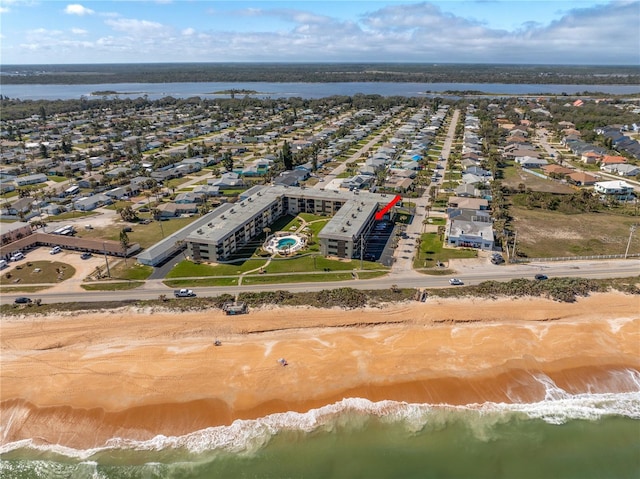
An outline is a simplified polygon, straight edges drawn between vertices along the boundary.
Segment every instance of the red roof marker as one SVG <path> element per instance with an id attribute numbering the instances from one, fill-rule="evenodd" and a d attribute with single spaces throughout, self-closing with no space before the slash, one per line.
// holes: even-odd
<path id="1" fill-rule="evenodd" d="M 401 201 L 402 197 L 400 195 L 396 195 L 393 200 L 391 200 L 388 204 L 384 206 L 384 208 L 375 214 L 375 218 L 377 221 L 382 220 L 384 216 L 394 205 L 400 201 Z"/>

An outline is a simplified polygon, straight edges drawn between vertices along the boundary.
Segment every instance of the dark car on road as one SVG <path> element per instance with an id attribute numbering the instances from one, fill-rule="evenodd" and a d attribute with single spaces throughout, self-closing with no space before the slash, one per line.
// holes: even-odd
<path id="1" fill-rule="evenodd" d="M 543 274 L 536 274 L 535 277 L 536 280 L 547 280 L 548 278 L 549 277 Z"/>
<path id="2" fill-rule="evenodd" d="M 32 302 L 32 300 L 30 298 L 26 297 L 19 297 L 14 300 L 14 302 L 17 304 L 27 304 Z"/>

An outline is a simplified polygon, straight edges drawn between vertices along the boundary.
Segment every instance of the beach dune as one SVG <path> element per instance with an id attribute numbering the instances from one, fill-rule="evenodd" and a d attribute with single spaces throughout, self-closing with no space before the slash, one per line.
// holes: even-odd
<path id="1" fill-rule="evenodd" d="M 2 318 L 2 345 L 0 437 L 3 445 L 26 438 L 38 443 L 83 448 L 102 446 L 111 438 L 150 439 L 157 435 L 181 435 L 211 426 L 288 411 L 306 411 L 350 397 L 452 405 L 491 402 L 537 402 L 558 394 L 637 391 L 640 363 L 640 297 L 609 292 L 593 295 L 571 304 L 539 299 L 431 299 L 426 303 L 409 303 L 357 310 L 297 308 L 263 308 L 238 317 L 227 317 L 217 310 L 183 313 L 159 310 L 135 311 L 131 309 L 33 318 Z"/>

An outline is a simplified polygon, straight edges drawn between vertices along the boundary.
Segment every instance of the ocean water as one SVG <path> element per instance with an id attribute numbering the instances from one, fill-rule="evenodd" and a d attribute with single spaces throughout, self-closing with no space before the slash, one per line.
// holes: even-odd
<path id="1" fill-rule="evenodd" d="M 320 479 L 385 478 L 510 478 L 519 479 L 554 478 L 599 479 L 640 477 L 640 392 L 570 395 L 549 384 L 549 395 L 544 401 L 528 404 L 502 404 L 490 403 L 460 406 L 413 404 L 389 401 L 375 402 L 353 398 L 303 413 L 281 413 L 254 420 L 239 420 L 228 426 L 212 427 L 180 437 L 159 436 L 149 441 L 111 440 L 105 447 L 89 450 L 76 450 L 53 445 L 37 447 L 29 441 L 4 445 L 0 450 L 0 477 L 5 478 L 89 478 L 93 479 L 210 478 L 315 478 Z M 638 373 L 634 371 L 632 379 L 638 381 Z"/>

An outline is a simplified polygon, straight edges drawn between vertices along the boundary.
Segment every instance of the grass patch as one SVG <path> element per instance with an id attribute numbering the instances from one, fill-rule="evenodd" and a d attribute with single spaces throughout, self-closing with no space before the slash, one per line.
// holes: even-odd
<path id="1" fill-rule="evenodd" d="M 128 259 L 127 261 L 121 260 L 114 265 L 110 265 L 111 278 L 116 279 L 137 280 L 139 281 L 146 280 L 153 271 L 153 267 L 141 264 L 136 262 L 135 259 Z"/>
<path id="2" fill-rule="evenodd" d="M 267 260 L 263 258 L 255 258 L 257 259 L 242 260 L 233 263 L 212 265 L 208 264 L 198 264 L 185 260 L 179 263 L 165 276 L 169 278 L 200 277 L 215 276 L 228 276 L 241 274 L 254 269 L 259 268 L 265 264 Z"/>
<path id="3" fill-rule="evenodd" d="M 203 287 L 214 286 L 236 286 L 238 283 L 238 277 L 212 277 L 212 278 L 185 280 L 177 279 L 165 281 L 162 283 L 169 287 L 174 288 L 195 287 L 199 286 Z"/>
<path id="4" fill-rule="evenodd" d="M 28 293 L 37 292 L 45 290 L 49 288 L 49 286 L 10 286 L 2 285 L 0 288 L 0 292 L 7 294 L 12 294 L 20 292 L 24 293 Z"/>
<path id="5" fill-rule="evenodd" d="M 414 259 L 414 269 L 436 267 L 437 261 L 446 262 L 451 259 L 458 259 L 473 258 L 477 257 L 477 251 L 472 249 L 454 248 L 444 248 L 442 241 L 437 233 L 426 233 L 421 236 L 420 247 L 417 254 Z"/>
<path id="6" fill-rule="evenodd" d="M 165 237 L 175 232 L 194 221 L 196 217 L 192 218 L 178 218 L 167 221 L 158 222 L 154 221 L 147 225 L 137 224 L 130 224 L 134 231 L 127 233 L 131 243 L 139 243 L 142 248 L 147 248 L 158 242 Z M 86 238 L 108 239 L 110 240 L 119 241 L 119 236 L 123 226 L 121 223 L 102 228 L 95 228 L 91 230 L 84 230 L 80 232 L 79 237 Z"/>
<path id="7" fill-rule="evenodd" d="M 313 282 L 342 281 L 350 280 L 354 279 L 351 273 L 338 272 L 338 273 L 305 274 L 289 275 L 279 275 L 267 276 L 261 275 L 244 277 L 242 284 L 246 285 L 290 283 Z"/>
<path id="8" fill-rule="evenodd" d="M 81 287 L 88 291 L 115 291 L 135 289 L 145 283 L 141 281 L 129 281 L 127 282 L 114 282 L 104 283 L 82 284 Z"/>
<path id="9" fill-rule="evenodd" d="M 65 263 L 54 261 L 32 261 L 24 262 L 18 265 L 12 270 L 2 274 L 0 277 L 0 284 L 4 285 L 25 284 L 50 283 L 55 284 L 70 278 L 75 274 L 76 270 L 70 265 Z"/>
<path id="10" fill-rule="evenodd" d="M 358 279 L 364 280 L 371 279 L 379 278 L 380 277 L 388 275 L 388 271 L 367 271 L 365 272 L 359 272 L 357 273 Z"/>
<path id="11" fill-rule="evenodd" d="M 54 175 L 49 175 L 51 176 L 47 176 L 47 179 L 57 183 L 63 182 L 69 179 L 64 176 Z"/>
<path id="12" fill-rule="evenodd" d="M 294 273 L 305 272 L 324 271 L 328 269 L 329 271 L 351 271 L 355 269 L 360 269 L 360 260 L 342 261 L 330 259 L 320 256 L 314 257 L 309 255 L 307 256 L 302 256 L 289 259 L 273 259 L 269 265 L 264 269 L 268 273 Z M 368 270 L 376 270 L 384 268 L 380 264 L 368 261 L 363 261 L 363 269 Z"/>

